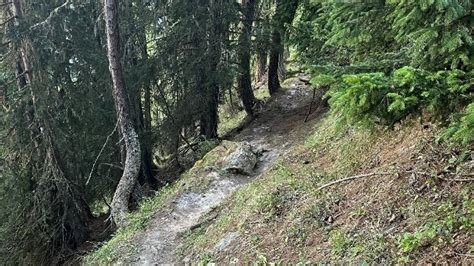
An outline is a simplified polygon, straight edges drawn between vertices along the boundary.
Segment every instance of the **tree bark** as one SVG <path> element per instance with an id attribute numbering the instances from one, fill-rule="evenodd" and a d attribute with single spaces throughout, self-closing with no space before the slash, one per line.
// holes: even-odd
<path id="1" fill-rule="evenodd" d="M 263 50 L 257 52 L 256 67 L 256 71 L 255 75 L 256 83 L 260 83 L 263 82 L 266 72 L 267 65 L 268 61 L 268 55 L 267 51 Z"/>
<path id="2" fill-rule="evenodd" d="M 151 135 L 151 120 L 152 122 L 151 113 L 151 84 L 148 80 L 144 88 L 144 108 L 143 112 L 144 124 L 144 132 L 143 136 L 144 140 L 143 155 L 143 171 L 148 183 L 155 189 L 157 185 L 157 181 L 153 175 L 153 171 L 154 166 L 152 158 L 152 143 L 150 135 Z M 142 50 L 142 55 L 144 60 L 148 60 L 148 55 L 146 47 L 146 39 L 145 34 L 143 31 Z"/>
<path id="3" fill-rule="evenodd" d="M 120 59 L 120 42 L 118 20 L 117 0 L 104 0 L 104 16 L 106 25 L 107 47 L 107 54 L 109 62 L 109 70 L 112 78 L 113 86 L 113 96 L 120 128 L 125 142 L 126 156 L 123 174 L 115 191 L 111 205 L 111 214 L 114 221 L 119 228 L 124 227 L 127 223 L 126 217 L 128 210 L 129 201 L 138 176 L 140 171 L 141 159 L 140 143 L 132 122 L 130 118 L 130 111 L 127 100 L 127 96 L 122 65 Z"/>
<path id="4" fill-rule="evenodd" d="M 278 29 L 272 32 L 272 45 L 270 53 L 270 57 L 268 73 L 268 87 L 270 95 L 274 95 L 281 87 L 278 75 L 279 60 L 281 51 L 281 35 Z"/>
<path id="5" fill-rule="evenodd" d="M 218 138 L 218 112 L 220 85 L 217 76 L 220 74 L 218 68 L 221 59 L 222 51 L 222 43 L 226 29 L 222 23 L 222 10 L 225 0 L 219 0 L 217 1 L 211 1 L 209 6 L 210 12 L 210 16 L 214 18 L 221 18 L 219 19 L 212 20 L 206 42 L 208 43 L 207 51 L 207 55 L 209 59 L 209 66 L 208 71 L 202 73 L 200 79 L 203 81 L 200 86 L 205 86 L 202 91 L 205 93 L 204 105 L 205 111 L 201 116 L 200 123 L 201 126 L 200 133 L 208 139 L 213 139 Z"/>
<path id="6" fill-rule="evenodd" d="M 283 54 L 284 48 L 283 42 L 283 38 L 285 34 L 285 25 L 290 23 L 293 21 L 298 5 L 298 0 L 277 0 L 277 7 L 276 12 L 274 16 L 273 22 L 273 26 L 271 42 L 270 57 L 268 76 L 268 88 L 271 95 L 275 94 L 280 88 L 279 71 L 280 64 L 280 60 Z"/>
<path id="7" fill-rule="evenodd" d="M 237 90 L 244 106 L 245 111 L 249 116 L 253 116 L 253 110 L 256 100 L 252 88 L 251 79 L 250 64 L 251 36 L 253 20 L 254 20 L 256 0 L 242 0 L 241 4 L 242 8 L 241 31 L 239 39 L 238 54 L 239 67 L 240 69 L 237 80 L 238 84 Z"/>

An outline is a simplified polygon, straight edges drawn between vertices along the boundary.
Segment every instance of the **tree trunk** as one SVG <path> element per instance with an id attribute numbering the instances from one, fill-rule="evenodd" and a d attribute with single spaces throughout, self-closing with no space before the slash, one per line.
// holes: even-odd
<path id="1" fill-rule="evenodd" d="M 278 75 L 280 80 L 285 80 L 287 76 L 286 60 L 288 59 L 288 53 L 286 47 L 284 47 L 284 49 L 280 54 L 279 64 L 278 71 Z"/>
<path id="2" fill-rule="evenodd" d="M 206 111 L 202 114 L 200 123 L 201 127 L 200 134 L 208 139 L 214 139 L 218 138 L 218 106 L 219 92 L 219 88 L 217 84 L 212 84 L 206 93 L 208 93 L 206 101 Z"/>
<path id="3" fill-rule="evenodd" d="M 272 95 L 280 89 L 279 71 L 280 63 L 284 50 L 283 39 L 286 30 L 285 26 L 293 21 L 298 5 L 298 0 L 277 0 L 277 5 L 276 12 L 273 19 L 273 25 L 271 45 L 269 69 L 268 74 L 268 86 L 270 94 Z"/>
<path id="4" fill-rule="evenodd" d="M 268 55 L 267 51 L 263 50 L 259 50 L 257 54 L 256 65 L 256 72 L 255 76 L 256 80 L 256 83 L 260 83 L 264 81 L 264 77 L 265 77 L 268 60 Z"/>
<path id="5" fill-rule="evenodd" d="M 123 227 L 127 224 L 126 217 L 128 210 L 129 200 L 140 171 L 141 155 L 139 139 L 132 122 L 130 118 L 130 110 L 128 105 L 123 70 L 120 59 L 120 54 L 119 49 L 120 45 L 117 9 L 117 0 L 104 0 L 104 16 L 106 24 L 107 48 L 107 54 L 109 61 L 109 68 L 113 84 L 113 97 L 115 102 L 117 115 L 120 128 L 124 138 L 126 152 L 126 156 L 123 174 L 115 191 L 111 205 L 111 214 L 116 224 L 119 228 Z"/>
<path id="6" fill-rule="evenodd" d="M 210 26 L 210 31 L 206 41 L 208 45 L 207 50 L 207 55 L 209 59 L 209 66 L 208 71 L 203 72 L 200 78 L 205 82 L 201 82 L 201 84 L 206 87 L 202 90 L 205 95 L 204 105 L 205 110 L 200 119 L 201 125 L 201 135 L 202 135 L 209 139 L 213 139 L 218 138 L 218 110 L 220 86 L 217 76 L 220 74 L 218 68 L 221 59 L 222 51 L 222 43 L 226 30 L 221 21 L 218 19 L 217 20 L 213 20 Z M 211 1 L 210 8 L 210 16 L 215 18 L 221 18 L 222 12 L 222 7 L 225 0 L 220 0 L 218 1 Z"/>
<path id="7" fill-rule="evenodd" d="M 154 167 L 152 156 L 152 143 L 150 135 L 151 135 L 151 120 L 152 122 L 151 113 L 151 83 L 149 78 L 144 87 L 144 108 L 143 113 L 144 123 L 143 121 L 144 126 L 143 143 L 144 143 L 143 152 L 143 170 L 146 178 L 149 184 L 155 189 L 157 185 L 157 181 L 153 175 L 152 171 Z M 144 27 L 141 31 L 141 35 L 140 42 L 142 57 L 143 60 L 148 60 L 148 53 L 146 45 L 146 35 Z M 153 71 L 149 71 L 150 77 L 151 77 Z"/>
<path id="8" fill-rule="evenodd" d="M 157 181 L 153 175 L 153 170 L 154 166 L 152 158 L 152 143 L 150 135 L 151 135 L 151 84 L 146 84 L 144 94 L 144 130 L 143 134 L 144 142 L 143 140 L 144 145 L 143 150 L 143 168 L 144 174 L 148 184 L 153 188 L 156 189 Z"/>
<path id="9" fill-rule="evenodd" d="M 279 30 L 274 30 L 272 34 L 272 45 L 270 53 L 270 57 L 268 73 L 268 87 L 270 95 L 274 95 L 281 87 L 278 75 L 278 71 L 280 55 L 281 51 L 281 35 Z"/>
<path id="10" fill-rule="evenodd" d="M 246 112 L 249 116 L 253 116 L 253 108 L 255 104 L 256 100 L 252 90 L 251 79 L 250 64 L 251 36 L 253 20 L 254 20 L 256 0 L 242 0 L 242 9 L 241 30 L 238 49 L 239 73 L 237 80 L 238 84 L 237 90 L 240 97 L 244 106 Z"/>

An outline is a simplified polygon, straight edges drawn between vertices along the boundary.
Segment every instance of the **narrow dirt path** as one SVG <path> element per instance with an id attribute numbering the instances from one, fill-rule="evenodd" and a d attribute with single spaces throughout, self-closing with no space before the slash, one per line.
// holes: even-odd
<path id="1" fill-rule="evenodd" d="M 202 193 L 187 192 L 179 196 L 172 204 L 171 209 L 156 214 L 153 221 L 143 235 L 144 236 L 136 245 L 138 249 L 137 255 L 129 259 L 125 264 L 145 265 L 168 264 L 179 263 L 178 259 L 175 254 L 179 244 L 180 235 L 199 224 L 199 219 L 209 212 L 242 186 L 250 182 L 272 167 L 279 157 L 304 138 L 313 123 L 303 123 L 312 98 L 312 94 L 308 86 L 296 79 L 288 87 L 270 100 L 265 107 L 249 125 L 229 138 L 233 141 L 245 141 L 258 148 L 265 151 L 251 176 L 226 175 L 222 176 L 217 172 L 210 173 L 214 180 L 206 191 Z M 320 107 L 311 115 L 310 119 L 318 118 L 323 111 Z"/>

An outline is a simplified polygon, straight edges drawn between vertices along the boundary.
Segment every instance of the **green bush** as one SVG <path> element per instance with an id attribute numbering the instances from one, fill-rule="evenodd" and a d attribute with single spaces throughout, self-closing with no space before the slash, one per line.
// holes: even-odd
<path id="1" fill-rule="evenodd" d="M 463 107 L 472 102 L 473 96 L 473 72 L 466 72 L 459 70 L 448 70 L 433 72 L 406 66 L 393 71 L 390 75 L 380 72 L 343 75 L 331 78 L 326 75 L 320 75 L 312 80 L 315 85 L 322 83 L 332 86 L 327 95 L 333 112 L 339 114 L 341 123 L 381 124 L 390 126 L 411 114 L 420 112 L 425 109 L 429 110 L 434 119 L 445 121 L 454 113 L 459 113 Z M 473 111 L 474 107 L 468 106 L 463 117 L 459 119 L 451 118 L 453 121 L 457 121 L 449 133 L 454 139 L 466 142 L 472 141 L 472 131 L 474 119 Z"/>
<path id="2" fill-rule="evenodd" d="M 463 113 L 455 115 L 451 124 L 442 134 L 440 137 L 441 140 L 452 140 L 459 143 L 468 144 L 474 142 L 474 103 L 471 103 L 466 109 Z"/>

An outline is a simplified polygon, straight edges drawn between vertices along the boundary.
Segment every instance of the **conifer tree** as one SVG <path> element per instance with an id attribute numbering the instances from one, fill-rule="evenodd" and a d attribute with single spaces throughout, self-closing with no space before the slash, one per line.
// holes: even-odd
<path id="1" fill-rule="evenodd" d="M 238 82 L 237 87 L 240 98 L 248 115 L 253 116 L 253 108 L 256 102 L 252 87 L 250 64 L 251 56 L 251 42 L 252 28 L 254 21 L 255 12 L 257 1 L 255 0 L 242 0 L 241 3 L 242 8 L 241 27 L 240 31 L 238 52 L 239 68 L 239 73 L 237 79 Z"/>
<path id="2" fill-rule="evenodd" d="M 277 0 L 276 12 L 273 19 L 270 55 L 269 67 L 268 72 L 268 87 L 269 91 L 272 95 L 280 89 L 280 83 L 278 74 L 278 70 L 281 58 L 283 54 L 284 48 L 284 41 L 286 28 L 287 24 L 291 24 L 293 20 L 297 10 L 298 4 L 298 0 L 288 0 L 290 1 Z"/>

